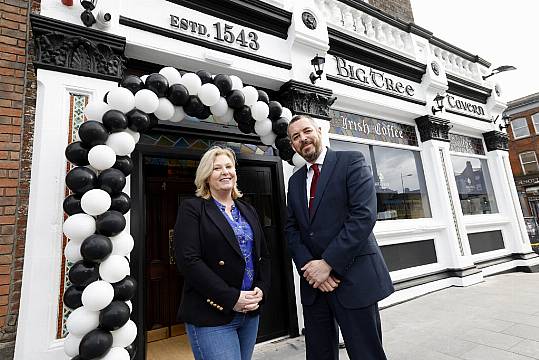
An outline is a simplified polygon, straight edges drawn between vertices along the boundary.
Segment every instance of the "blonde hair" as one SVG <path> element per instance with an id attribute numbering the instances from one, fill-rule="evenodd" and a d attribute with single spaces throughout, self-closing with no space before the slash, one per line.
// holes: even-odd
<path id="1" fill-rule="evenodd" d="M 228 156 L 232 161 L 235 167 L 236 163 L 236 157 L 234 152 L 229 148 L 217 146 L 214 146 L 206 151 L 202 157 L 196 171 L 195 183 L 196 187 L 196 196 L 206 199 L 210 199 L 211 195 L 208 180 L 213 171 L 214 162 L 217 156 L 224 155 Z M 242 197 L 243 195 L 235 183 L 231 193 L 232 199 L 236 199 Z"/>

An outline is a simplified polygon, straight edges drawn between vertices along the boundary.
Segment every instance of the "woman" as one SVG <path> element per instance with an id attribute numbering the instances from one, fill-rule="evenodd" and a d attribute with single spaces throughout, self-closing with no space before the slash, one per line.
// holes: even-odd
<path id="1" fill-rule="evenodd" d="M 259 308 L 269 291 L 270 263 L 262 229 L 255 208 L 239 199 L 242 195 L 236 185 L 235 154 L 229 148 L 213 147 L 204 154 L 197 169 L 195 182 L 197 198 L 185 200 L 181 203 L 174 232 L 178 265 L 185 279 L 179 314 L 186 324 L 188 337 L 196 360 L 251 360 L 257 334 L 259 317 Z"/>

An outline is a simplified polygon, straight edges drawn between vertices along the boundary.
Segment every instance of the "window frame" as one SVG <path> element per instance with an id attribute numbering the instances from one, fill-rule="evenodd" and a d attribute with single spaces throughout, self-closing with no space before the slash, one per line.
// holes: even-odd
<path id="1" fill-rule="evenodd" d="M 531 116 L 533 127 L 534 125 L 535 134 L 539 134 L 539 112 L 532 114 Z M 538 124 L 535 123 L 535 118 L 537 118 L 537 120 Z"/>
<path id="2" fill-rule="evenodd" d="M 527 137 L 528 137 L 531 135 L 529 127 L 528 120 L 526 117 L 520 117 L 515 119 L 514 119 L 510 122 L 512 134 L 513 134 L 513 139 L 521 139 Z M 524 126 L 517 128 L 520 129 L 527 128 L 527 134 L 522 136 L 517 137 L 515 133 L 515 129 L 513 125 L 514 122 L 518 120 L 524 120 L 526 125 L 524 128 Z"/>
<path id="3" fill-rule="evenodd" d="M 531 151 L 525 151 L 518 154 L 522 170 L 524 175 L 526 175 L 528 174 L 524 166 L 524 164 L 522 160 L 522 155 L 525 154 L 533 153 L 535 158 L 535 163 L 537 164 L 537 168 L 538 168 L 536 172 L 539 172 L 539 163 L 537 159 L 537 155 L 535 151 L 533 150 L 529 150 Z M 534 162 L 526 162 L 526 164 L 529 164 Z"/>

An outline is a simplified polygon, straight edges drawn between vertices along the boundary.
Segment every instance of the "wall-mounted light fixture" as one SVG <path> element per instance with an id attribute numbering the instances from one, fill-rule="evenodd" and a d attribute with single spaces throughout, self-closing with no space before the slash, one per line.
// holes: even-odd
<path id="1" fill-rule="evenodd" d="M 499 124 L 499 128 L 501 132 L 503 129 L 507 129 L 509 126 L 511 121 L 510 120 L 510 116 L 503 116 L 502 119 L 503 124 Z"/>
<path id="2" fill-rule="evenodd" d="M 444 98 L 445 100 L 445 95 L 441 95 L 438 93 L 434 99 L 432 100 L 436 102 L 436 107 L 432 106 L 432 109 L 431 109 L 434 116 L 437 112 L 443 111 L 442 110 L 444 106 L 443 103 Z"/>
<path id="3" fill-rule="evenodd" d="M 88 27 L 91 27 L 96 21 L 95 17 L 91 11 L 95 9 L 97 2 L 97 0 L 81 0 L 80 2 L 82 6 L 85 10 L 82 12 L 80 17 L 84 25 Z"/>
<path id="4" fill-rule="evenodd" d="M 499 73 L 502 72 L 513 70 L 516 70 L 516 67 L 509 65 L 502 65 L 504 66 L 500 66 L 492 70 L 492 72 L 488 75 L 482 76 L 483 81 L 484 80 L 487 79 L 487 78 Z"/>
<path id="5" fill-rule="evenodd" d="M 316 80 L 321 78 L 323 71 L 325 61 L 325 57 L 320 56 L 317 54 L 311 61 L 311 65 L 313 66 L 315 71 L 311 73 L 309 77 L 311 81 L 312 84 L 315 84 Z"/>

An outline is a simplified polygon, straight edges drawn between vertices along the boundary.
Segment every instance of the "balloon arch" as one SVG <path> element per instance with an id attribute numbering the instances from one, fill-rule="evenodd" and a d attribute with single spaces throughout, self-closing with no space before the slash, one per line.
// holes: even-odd
<path id="1" fill-rule="evenodd" d="M 122 192 L 133 166 L 130 156 L 141 133 L 147 131 L 160 120 L 176 123 L 188 116 L 205 119 L 212 115 L 216 122 L 226 124 L 235 120 L 240 131 L 259 135 L 262 143 L 275 146 L 282 159 L 300 165 L 303 161 L 293 150 L 287 137 L 287 127 L 293 113 L 276 101 L 270 101 L 267 93 L 250 86 L 244 86 L 240 78 L 223 74 L 213 76 L 207 71 L 180 74 L 174 67 L 164 67 L 157 73 L 140 77 L 129 75 L 122 80 L 117 88 L 110 90 L 103 101 L 89 102 L 85 109 L 86 120 L 78 130 L 79 140 L 69 144 L 65 151 L 66 157 L 75 167 L 67 173 L 65 181 L 71 193 L 63 202 L 63 209 L 69 215 L 63 226 L 63 232 L 69 240 L 64 251 L 65 257 L 72 265 L 67 276 L 72 284 L 64 292 L 64 305 L 73 310 L 66 322 L 68 334 L 64 343 L 65 353 L 74 360 L 92 359 L 123 360 L 133 359 L 136 352 L 134 341 L 137 335 L 137 326 L 130 318 L 132 307 L 131 302 L 136 290 L 136 281 L 130 274 L 129 255 L 134 246 L 134 238 L 125 230 L 126 222 L 124 215 L 130 210 L 131 201 L 129 196 Z"/>

